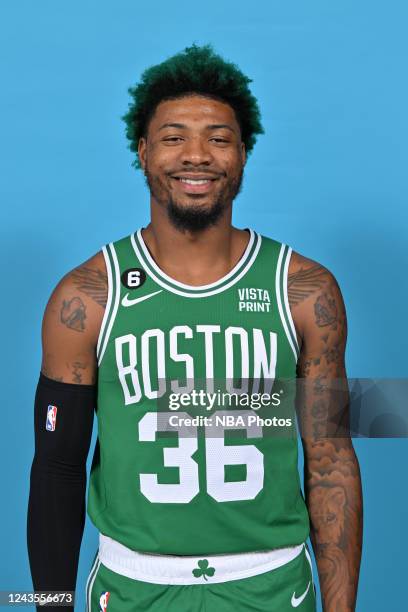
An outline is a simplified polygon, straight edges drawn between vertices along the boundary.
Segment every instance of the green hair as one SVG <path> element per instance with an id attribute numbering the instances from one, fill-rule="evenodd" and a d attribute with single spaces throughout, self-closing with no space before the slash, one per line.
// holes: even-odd
<path id="1" fill-rule="evenodd" d="M 247 85 L 253 80 L 243 74 L 235 64 L 226 61 L 214 51 L 211 45 L 199 46 L 194 44 L 159 64 L 152 66 L 144 71 L 140 82 L 134 87 L 127 89 L 133 100 L 129 105 L 129 110 L 122 118 L 126 125 L 126 135 L 130 142 L 129 149 L 137 154 L 132 166 L 141 168 L 138 156 L 138 143 L 140 138 L 146 136 L 148 125 L 159 103 L 165 100 L 174 99 L 193 94 L 198 94 L 225 102 L 232 107 L 241 130 L 241 138 L 245 145 L 247 154 L 250 154 L 256 141 L 256 135 L 264 133 L 257 101 Z"/>

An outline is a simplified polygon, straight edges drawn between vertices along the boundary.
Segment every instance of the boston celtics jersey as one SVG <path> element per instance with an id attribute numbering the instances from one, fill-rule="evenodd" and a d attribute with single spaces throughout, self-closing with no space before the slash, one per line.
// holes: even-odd
<path id="1" fill-rule="evenodd" d="M 294 398 L 298 346 L 287 294 L 287 278 L 291 247 L 247 229 L 249 241 L 241 259 L 225 277 L 204 286 L 189 286 L 170 277 L 157 266 L 140 231 L 103 247 L 108 276 L 108 299 L 98 341 L 98 390 L 97 405 L 98 439 L 91 470 L 87 513 L 99 531 L 133 550 L 160 554 L 199 555 L 246 552 L 299 545 L 308 538 L 309 521 L 298 474 Z"/>

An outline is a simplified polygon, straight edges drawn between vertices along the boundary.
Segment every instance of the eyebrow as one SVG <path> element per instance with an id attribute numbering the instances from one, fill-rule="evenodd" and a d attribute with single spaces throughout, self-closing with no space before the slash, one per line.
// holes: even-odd
<path id="1" fill-rule="evenodd" d="M 209 130 L 218 129 L 223 129 L 221 128 L 227 129 L 234 133 L 235 133 L 235 131 L 230 125 L 226 124 L 211 124 L 206 126 L 206 129 L 211 129 Z M 165 123 L 158 129 L 160 130 L 171 127 L 179 129 L 185 129 L 189 127 L 184 124 L 180 123 Z"/>

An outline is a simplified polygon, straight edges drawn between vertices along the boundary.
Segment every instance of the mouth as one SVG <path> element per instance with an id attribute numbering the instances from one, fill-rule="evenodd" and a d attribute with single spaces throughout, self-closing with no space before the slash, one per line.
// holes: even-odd
<path id="1" fill-rule="evenodd" d="M 170 178 L 175 181 L 176 181 L 177 187 L 185 193 L 194 194 L 201 194 L 209 192 L 213 188 L 213 184 L 217 181 L 219 177 L 206 175 L 174 175 Z"/>

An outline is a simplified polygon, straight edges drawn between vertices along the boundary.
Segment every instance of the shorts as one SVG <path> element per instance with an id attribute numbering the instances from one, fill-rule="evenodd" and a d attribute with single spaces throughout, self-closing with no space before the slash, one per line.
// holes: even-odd
<path id="1" fill-rule="evenodd" d="M 316 612 L 316 601 L 310 556 L 305 544 L 293 549 L 296 554 L 294 558 L 272 569 L 264 570 L 273 564 L 273 557 L 264 557 L 278 551 L 229 555 L 216 555 L 205 557 L 181 557 L 166 555 L 147 555 L 135 553 L 139 558 L 137 568 L 148 581 L 132 577 L 137 571 L 122 558 L 116 557 L 111 565 L 120 571 L 114 571 L 101 562 L 101 558 L 108 562 L 100 547 L 95 557 L 86 587 L 86 612 L 295 612 Z M 229 565 L 238 570 L 234 573 L 228 572 Z M 235 577 L 250 573 L 245 577 Z"/>

